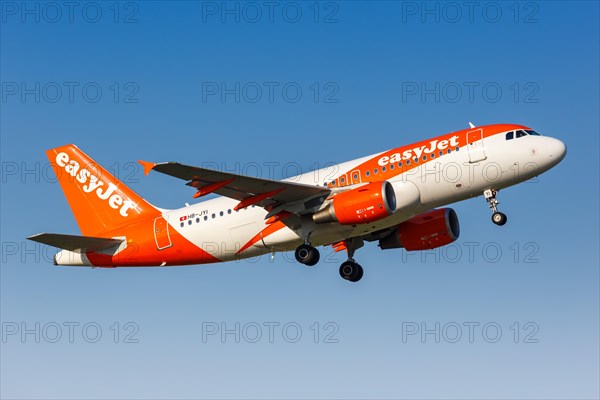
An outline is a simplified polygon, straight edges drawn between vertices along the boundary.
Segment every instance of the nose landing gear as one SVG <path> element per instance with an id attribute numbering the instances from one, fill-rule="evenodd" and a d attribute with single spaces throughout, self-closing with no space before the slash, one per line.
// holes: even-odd
<path id="1" fill-rule="evenodd" d="M 486 200 L 489 204 L 489 208 L 491 208 L 493 212 L 491 219 L 493 223 L 500 226 L 504 225 L 507 221 L 507 216 L 503 213 L 498 211 L 497 207 L 499 203 L 500 204 L 496 197 L 498 191 L 492 189 L 484 190 L 484 196 Z"/>

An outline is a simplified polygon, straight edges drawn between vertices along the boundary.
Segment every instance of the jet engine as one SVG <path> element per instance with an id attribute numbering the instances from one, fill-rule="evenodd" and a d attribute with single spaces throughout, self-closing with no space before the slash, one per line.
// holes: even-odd
<path id="1" fill-rule="evenodd" d="M 396 196 L 393 186 L 387 181 L 380 182 L 372 182 L 357 188 L 336 194 L 327 206 L 313 215 L 314 223 L 318 223 L 338 222 L 343 225 L 352 225 L 373 222 L 384 218 L 392 214 L 396 209 Z"/>
<path id="2" fill-rule="evenodd" d="M 441 209 L 435 209 L 418 215 L 398 225 L 396 229 L 389 235 L 379 240 L 379 245 L 381 249 L 404 248 L 409 251 L 416 250 L 424 250 L 431 249 L 443 246 L 453 242 L 459 237 L 460 231 L 459 222 L 456 212 L 450 208 L 443 208 Z"/>

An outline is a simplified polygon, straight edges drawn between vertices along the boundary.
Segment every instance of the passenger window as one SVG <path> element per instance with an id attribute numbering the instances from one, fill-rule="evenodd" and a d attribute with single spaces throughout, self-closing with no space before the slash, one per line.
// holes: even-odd
<path id="1" fill-rule="evenodd" d="M 443 152 L 441 149 L 439 152 L 439 156 L 443 156 Z"/>
<path id="2" fill-rule="evenodd" d="M 198 216 L 196 219 L 196 223 L 199 223 L 200 222 L 200 218 Z"/>
<path id="3" fill-rule="evenodd" d="M 213 213 L 211 216 L 213 220 L 216 216 L 217 215 Z"/>
<path id="4" fill-rule="evenodd" d="M 188 220 L 188 225 L 191 225 L 192 224 L 192 220 L 190 220 L 192 219 Z"/>
<path id="5" fill-rule="evenodd" d="M 424 155 L 422 158 L 424 162 L 425 161 L 427 160 L 427 156 Z"/>
<path id="6" fill-rule="evenodd" d="M 353 177 L 354 180 L 358 180 L 358 174 L 354 174 Z"/>
<path id="7" fill-rule="evenodd" d="M 223 211 L 222 211 L 219 213 L 221 217 L 224 215 Z"/>
<path id="8" fill-rule="evenodd" d="M 367 170 L 365 173 L 365 174 L 367 177 L 370 176 L 370 171 Z"/>
<path id="9" fill-rule="evenodd" d="M 514 133 L 515 132 L 511 131 L 506 134 L 506 140 L 512 140 L 514 137 Z"/>
<path id="10" fill-rule="evenodd" d="M 181 226 L 183 229 L 184 225 L 184 222 L 181 222 L 180 224 L 180 228 Z"/>
<path id="11" fill-rule="evenodd" d="M 378 172 L 379 172 L 377 168 L 375 168 L 373 172 L 374 174 L 378 174 Z"/>
<path id="12" fill-rule="evenodd" d="M 407 160 L 406 163 L 407 166 L 410 165 L 410 160 Z"/>
<path id="13" fill-rule="evenodd" d="M 207 221 L 208 220 L 208 216 L 206 214 L 204 217 L 204 221 Z"/>
<path id="14" fill-rule="evenodd" d="M 389 170 L 393 170 L 395 168 L 394 164 L 390 164 L 389 168 L 391 169 Z"/>
<path id="15" fill-rule="evenodd" d="M 382 167 L 382 171 L 381 169 L 382 173 L 386 172 L 386 167 Z"/>
<path id="16" fill-rule="evenodd" d="M 229 208 L 227 211 L 228 214 L 231 214 L 232 212 L 231 208 L 230 210 Z"/>
<path id="17" fill-rule="evenodd" d="M 402 164 L 403 166 L 402 162 L 399 162 L 398 165 L 399 168 L 402 168 Z"/>
<path id="18" fill-rule="evenodd" d="M 416 156 L 414 159 L 415 164 L 416 162 L 417 164 L 419 160 Z"/>

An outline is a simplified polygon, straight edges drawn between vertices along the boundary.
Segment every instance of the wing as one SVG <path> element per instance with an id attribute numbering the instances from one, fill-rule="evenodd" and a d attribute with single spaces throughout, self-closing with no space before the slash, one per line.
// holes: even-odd
<path id="1" fill-rule="evenodd" d="M 235 209 L 243 208 L 255 204 L 273 210 L 278 206 L 291 205 L 295 203 L 302 203 L 301 207 L 294 207 L 298 210 L 307 210 L 319 206 L 328 196 L 331 190 L 326 187 L 283 181 L 278 181 L 246 176 L 186 165 L 174 162 L 161 163 L 157 164 L 143 161 L 138 162 L 144 166 L 145 175 L 153 170 L 162 173 L 187 181 L 187 185 L 197 189 L 195 198 L 214 193 L 238 200 L 239 202 Z M 281 212 L 286 207 L 279 207 Z"/>

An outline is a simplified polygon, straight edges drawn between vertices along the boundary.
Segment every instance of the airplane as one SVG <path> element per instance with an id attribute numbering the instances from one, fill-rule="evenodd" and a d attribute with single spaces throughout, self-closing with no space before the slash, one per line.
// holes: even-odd
<path id="1" fill-rule="evenodd" d="M 527 126 L 512 124 L 497 124 L 476 127 L 470 122 L 469 129 L 461 130 L 278 181 L 191 166 L 173 162 L 154 163 L 140 160 L 146 175 L 154 171 L 180 179 L 195 191 L 193 198 L 214 194 L 218 196 L 178 209 L 168 210 L 153 206 L 95 162 L 75 145 L 69 144 L 46 152 L 83 236 L 47 233 L 36 234 L 28 239 L 61 249 L 54 257 L 54 265 L 102 267 L 172 266 L 224 262 L 279 252 L 295 251 L 295 260 L 307 266 L 315 266 L 321 257 L 317 246 L 331 245 L 335 251 L 347 251 L 347 259 L 339 268 L 340 277 L 354 283 L 363 278 L 363 268 L 354 258 L 355 252 L 367 242 L 377 242 L 382 250 L 403 248 L 407 251 L 428 250 L 446 245 L 458 239 L 460 230 L 457 213 L 447 205 L 483 194 L 492 212 L 492 222 L 501 226 L 507 222 L 507 216 L 498 210 L 498 191 L 528 180 L 554 167 L 565 157 L 567 149 L 563 141 L 541 135 Z"/>

